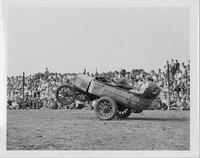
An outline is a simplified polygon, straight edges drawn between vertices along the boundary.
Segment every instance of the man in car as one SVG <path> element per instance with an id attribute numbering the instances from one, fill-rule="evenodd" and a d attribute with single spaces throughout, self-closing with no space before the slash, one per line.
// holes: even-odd
<path id="1" fill-rule="evenodd" d="M 120 78 L 118 82 L 116 84 L 117 86 L 128 90 L 133 88 L 131 87 L 133 86 L 130 86 L 128 78 L 126 76 L 126 70 L 124 69 L 123 68 L 120 72 Z"/>
<path id="2" fill-rule="evenodd" d="M 147 95 L 148 94 L 153 93 L 158 93 L 160 90 L 156 84 L 155 84 L 153 79 L 151 75 L 150 75 L 146 77 L 146 83 L 143 85 L 141 87 L 139 91 L 131 89 L 130 92 L 133 92 L 139 94 L 144 94 L 145 91 Z M 149 89 L 151 92 L 146 91 Z"/>
<path id="3" fill-rule="evenodd" d="M 141 86 L 140 92 L 142 95 L 145 91 L 150 85 L 151 84 L 153 84 L 153 80 L 154 82 L 152 75 L 151 77 L 150 75 L 146 77 L 146 83 L 145 84 Z"/>

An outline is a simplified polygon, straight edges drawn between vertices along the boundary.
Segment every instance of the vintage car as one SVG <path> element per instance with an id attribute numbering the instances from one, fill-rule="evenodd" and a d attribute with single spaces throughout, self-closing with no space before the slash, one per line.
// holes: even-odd
<path id="1" fill-rule="evenodd" d="M 119 118 L 127 118 L 132 112 L 139 113 L 146 109 L 150 107 L 152 103 L 160 93 L 160 88 L 155 84 L 150 86 L 141 94 L 136 92 L 132 92 L 129 87 L 123 87 L 113 84 L 106 79 L 101 77 L 92 77 L 82 74 L 78 74 L 75 78 L 73 85 L 63 85 L 59 87 L 56 92 L 56 97 L 59 103 L 66 105 L 72 104 L 75 100 L 75 99 L 83 102 L 87 100 L 94 101 L 92 100 L 97 100 L 94 109 L 95 113 L 99 119 L 104 120 L 112 120 L 115 116 Z"/>

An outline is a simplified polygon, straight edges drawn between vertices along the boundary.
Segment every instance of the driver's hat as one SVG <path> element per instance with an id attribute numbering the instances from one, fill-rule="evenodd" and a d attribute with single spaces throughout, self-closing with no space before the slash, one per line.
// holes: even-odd
<path id="1" fill-rule="evenodd" d="M 126 75 L 126 70 L 124 69 L 123 69 L 119 72 L 121 73 L 119 74 Z"/>

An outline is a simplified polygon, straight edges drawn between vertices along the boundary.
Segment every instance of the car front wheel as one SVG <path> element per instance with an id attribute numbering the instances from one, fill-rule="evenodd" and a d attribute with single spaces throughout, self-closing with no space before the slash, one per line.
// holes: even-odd
<path id="1" fill-rule="evenodd" d="M 68 105 L 72 104 L 75 100 L 75 92 L 73 87 L 69 85 L 63 85 L 59 87 L 56 92 L 56 98 L 59 103 L 63 105 Z"/>

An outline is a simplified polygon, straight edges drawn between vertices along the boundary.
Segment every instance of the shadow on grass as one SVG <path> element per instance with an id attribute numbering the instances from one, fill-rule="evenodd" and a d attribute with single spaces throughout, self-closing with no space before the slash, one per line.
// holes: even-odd
<path id="1" fill-rule="evenodd" d="M 117 120 L 134 120 L 132 121 L 136 120 L 140 120 L 143 121 L 141 120 L 148 121 L 189 121 L 189 118 L 174 118 L 176 117 L 170 118 L 164 118 L 156 117 L 152 118 L 148 117 L 141 117 L 133 118 L 135 117 L 132 117 L 123 119 L 118 118 L 114 118 Z"/>
<path id="2" fill-rule="evenodd" d="M 123 122 L 126 121 L 164 121 L 162 122 L 167 121 L 182 122 L 188 121 L 191 119 L 189 118 L 188 118 L 183 117 L 185 118 L 178 117 L 180 118 L 174 117 L 165 118 L 161 117 L 163 118 L 159 117 L 152 117 L 154 118 L 150 117 L 133 117 L 123 118 L 125 119 L 121 118 L 118 118 L 116 117 L 111 120 L 101 120 L 97 118 L 99 117 L 90 117 L 88 116 L 81 119 L 85 120 L 83 119 L 90 120 L 96 120 L 108 122 L 123 121 Z"/>

